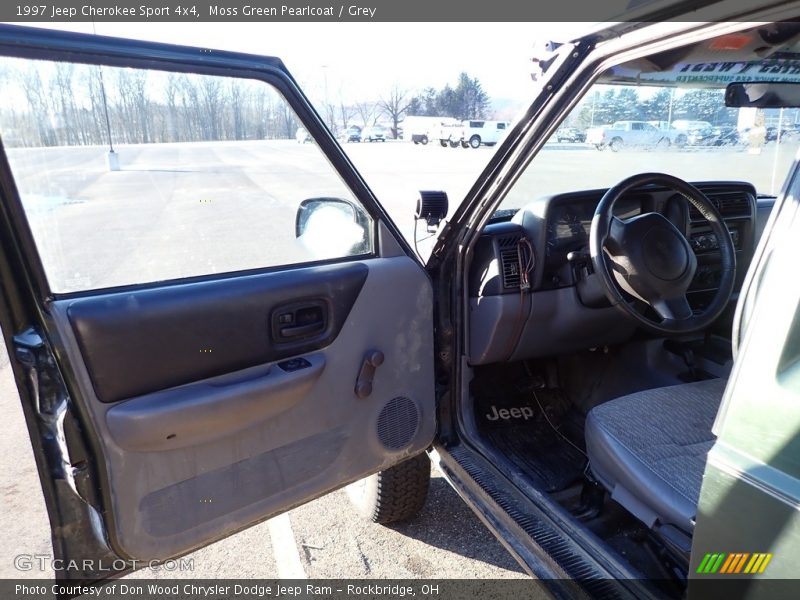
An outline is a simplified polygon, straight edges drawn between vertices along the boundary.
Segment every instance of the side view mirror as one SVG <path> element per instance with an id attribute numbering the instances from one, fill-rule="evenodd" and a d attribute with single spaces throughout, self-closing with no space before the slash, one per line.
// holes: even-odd
<path id="1" fill-rule="evenodd" d="M 370 218 L 361 207 L 352 202 L 338 198 L 321 197 L 303 200 L 297 210 L 295 224 L 295 233 L 298 240 L 318 259 L 324 259 L 370 253 Z"/>

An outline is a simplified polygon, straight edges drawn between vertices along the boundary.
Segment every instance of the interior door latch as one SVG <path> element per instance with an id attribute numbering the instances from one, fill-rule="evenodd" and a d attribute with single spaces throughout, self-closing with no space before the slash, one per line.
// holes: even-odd
<path id="1" fill-rule="evenodd" d="M 378 350 L 373 350 L 366 353 L 355 385 L 355 393 L 358 398 L 366 398 L 372 393 L 373 387 L 373 382 L 376 369 L 384 362 L 384 354 Z"/>

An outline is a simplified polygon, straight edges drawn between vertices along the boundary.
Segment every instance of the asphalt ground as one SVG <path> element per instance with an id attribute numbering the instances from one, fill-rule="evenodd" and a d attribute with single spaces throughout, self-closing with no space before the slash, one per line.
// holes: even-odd
<path id="1" fill-rule="evenodd" d="M 118 148 L 121 171 L 107 171 L 104 148 L 11 149 L 9 156 L 48 273 L 61 291 L 263 266 L 304 259 L 293 238 L 296 206 L 302 198 L 346 192 L 313 145 L 290 142 L 235 142 L 219 144 L 179 144 Z M 389 528 L 361 521 L 341 490 L 191 554 L 191 567 L 184 570 L 146 569 L 131 577 L 252 578 L 298 577 L 389 578 L 500 578 L 525 576 L 519 567 L 438 474 L 434 473 L 428 502 L 417 519 Z M 518 184 L 505 206 L 518 206 L 541 194 L 610 185 L 632 173 L 656 170 L 670 172 L 690 180 L 737 179 L 752 180 L 763 193 L 780 187 L 797 148 L 769 146 L 759 155 L 733 148 L 650 151 L 600 152 L 579 143 L 547 146 Z M 0 411 L 5 433 L 0 439 L 2 509 L 0 513 L 0 578 L 52 577 L 50 566 L 21 569 L 18 557 L 51 555 L 48 522 L 27 434 L 5 349 L 0 352 Z M 388 142 L 348 144 L 345 150 L 409 241 L 413 241 L 416 196 L 418 189 L 446 189 L 451 199 L 451 213 L 496 149 L 455 149 Z"/>

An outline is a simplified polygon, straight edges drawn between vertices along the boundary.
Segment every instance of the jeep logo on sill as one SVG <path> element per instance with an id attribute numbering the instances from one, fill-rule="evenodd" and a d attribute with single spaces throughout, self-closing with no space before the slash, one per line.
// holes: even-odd
<path id="1" fill-rule="evenodd" d="M 498 408 L 492 404 L 491 411 L 485 415 L 485 418 L 490 421 L 521 419 L 528 420 L 534 416 L 534 412 L 532 408 L 528 406 L 507 408 Z"/>

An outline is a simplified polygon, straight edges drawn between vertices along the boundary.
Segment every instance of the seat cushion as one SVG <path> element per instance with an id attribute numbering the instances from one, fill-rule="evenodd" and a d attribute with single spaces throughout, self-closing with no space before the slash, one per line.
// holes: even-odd
<path id="1" fill-rule="evenodd" d="M 591 469 L 596 478 L 612 493 L 612 497 L 651 528 L 655 523 L 672 524 L 689 533 L 693 531 L 702 480 L 708 453 L 715 440 L 711 430 L 726 384 L 724 378 L 648 390 L 611 400 L 592 409 L 587 416 L 585 435 Z"/>

